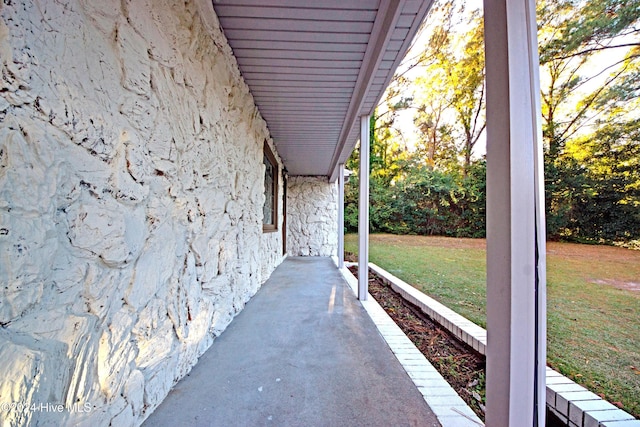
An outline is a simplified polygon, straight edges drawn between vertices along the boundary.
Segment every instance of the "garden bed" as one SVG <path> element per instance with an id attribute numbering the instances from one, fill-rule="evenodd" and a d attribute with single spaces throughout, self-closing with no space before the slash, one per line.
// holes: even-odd
<path id="1" fill-rule="evenodd" d="M 637 391 L 640 386 L 638 341 L 640 318 L 637 314 L 640 301 L 640 292 L 632 289 L 640 280 L 640 252 L 613 247 L 549 242 L 547 246 L 547 293 L 548 363 L 551 368 L 627 412 L 640 418 L 640 402 Z M 484 239 L 462 239 L 428 236 L 406 236 L 371 234 L 370 239 L 370 259 L 382 268 L 480 327 L 486 328 L 486 255 Z M 357 252 L 357 235 L 346 235 L 345 251 Z"/>
<path id="2" fill-rule="evenodd" d="M 369 270 L 369 292 L 415 345 L 425 356 L 452 387 L 480 418 L 484 420 L 485 382 L 485 358 L 466 344 L 460 341 L 446 329 L 431 319 L 418 308 L 408 302 L 393 290 L 376 275 Z M 349 268 L 357 277 L 357 265 Z"/>

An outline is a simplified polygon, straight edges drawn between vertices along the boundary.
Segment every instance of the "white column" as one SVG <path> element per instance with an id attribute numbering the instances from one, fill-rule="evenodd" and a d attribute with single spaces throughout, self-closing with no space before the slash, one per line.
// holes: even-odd
<path id="1" fill-rule="evenodd" d="M 487 95 L 487 400 L 486 426 L 545 426 L 546 306 L 546 290 L 544 192 L 540 111 L 536 15 L 535 0 L 484 0 Z"/>
<path id="2" fill-rule="evenodd" d="M 338 187 L 339 191 L 338 200 L 338 221 L 337 225 L 338 241 L 338 268 L 344 268 L 344 189 L 345 179 L 344 175 L 345 171 L 345 164 L 339 164 Z"/>
<path id="3" fill-rule="evenodd" d="M 359 211 L 358 232 L 359 236 L 358 257 L 358 299 L 362 301 L 367 300 L 368 288 L 368 273 L 369 251 L 369 173 L 370 169 L 369 152 L 370 148 L 369 131 L 369 116 L 361 116 L 360 152 L 359 179 L 360 180 L 359 193 Z"/>

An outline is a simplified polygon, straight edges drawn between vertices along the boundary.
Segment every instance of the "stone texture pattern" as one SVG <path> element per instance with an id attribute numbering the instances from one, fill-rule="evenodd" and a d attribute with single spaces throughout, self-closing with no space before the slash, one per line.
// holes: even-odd
<path id="1" fill-rule="evenodd" d="M 318 177 L 293 176 L 288 178 L 287 197 L 287 253 L 292 256 L 332 256 L 337 254 L 337 209 L 338 189 L 336 183 L 330 184 L 326 178 Z"/>
<path id="2" fill-rule="evenodd" d="M 0 318 L 0 402 L 76 405 L 74 412 L 10 411 L 0 414 L 2 425 L 136 426 L 160 403 L 172 385 L 186 373 L 281 261 L 282 233 L 262 234 L 263 175 L 262 148 L 269 133 L 244 82 L 209 1 L 146 0 L 3 1 L 0 13 Z"/>

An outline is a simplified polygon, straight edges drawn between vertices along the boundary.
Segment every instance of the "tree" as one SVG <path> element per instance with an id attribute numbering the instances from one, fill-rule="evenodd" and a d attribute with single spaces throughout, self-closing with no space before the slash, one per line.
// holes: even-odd
<path id="1" fill-rule="evenodd" d="M 458 167 L 457 154 L 457 149 L 453 135 L 453 130 L 451 126 L 445 123 L 444 116 L 447 110 L 451 108 L 451 103 L 446 94 L 434 90 L 429 93 L 429 96 L 421 100 L 414 117 L 414 123 L 419 131 L 419 143 L 416 148 L 419 156 L 423 158 L 426 165 L 432 169 L 436 168 L 445 170 Z M 435 72 L 430 75 L 432 82 L 439 73 Z M 416 80 L 417 85 L 421 85 L 421 77 Z"/>
<path id="2" fill-rule="evenodd" d="M 473 12 L 469 22 L 472 28 L 466 35 L 462 55 L 454 64 L 453 70 L 450 75 L 453 88 L 453 105 L 457 114 L 457 121 L 463 132 L 463 144 L 462 151 L 464 158 L 464 174 L 466 175 L 470 166 L 473 149 L 486 127 L 485 112 L 485 76 L 484 53 L 484 31 L 483 20 L 478 10 Z"/>
<path id="3" fill-rule="evenodd" d="M 540 0 L 539 5 L 539 28 L 547 206 L 547 229 L 551 238 L 596 242 L 640 239 L 640 82 L 639 0 Z M 479 12 L 464 13 L 464 5 L 451 0 L 436 3 L 435 12 L 424 27 L 432 30 L 428 45 L 411 57 L 407 69 L 395 77 L 383 103 L 372 118 L 371 153 L 371 230 L 385 232 L 479 237 L 485 234 L 486 168 L 484 160 L 474 160 L 472 152 L 485 127 L 483 30 Z M 415 150 L 406 150 L 401 130 L 395 124 L 400 111 L 414 109 L 414 123 L 419 130 L 420 140 Z M 347 190 L 347 223 L 357 226 L 357 185 Z M 407 94 L 412 81 L 415 92 Z M 618 54 L 603 56 L 603 52 L 613 52 Z"/>
<path id="4" fill-rule="evenodd" d="M 640 30 L 633 27 L 640 21 L 640 1 L 600 0 L 579 1 L 575 0 L 547 0 L 538 2 L 539 44 L 542 87 L 543 133 L 549 155 L 554 158 L 561 154 L 567 140 L 577 135 L 585 125 L 597 118 L 606 115 L 611 104 L 604 101 L 611 99 L 616 87 L 633 82 L 637 76 L 640 42 L 620 42 L 621 39 L 640 34 Z M 594 64 L 594 56 L 606 50 L 627 49 L 631 46 L 635 47 L 620 59 L 600 61 L 601 65 Z"/>
<path id="5" fill-rule="evenodd" d="M 480 138 L 486 126 L 485 115 L 485 81 L 483 23 L 480 11 L 475 10 L 465 16 L 463 5 L 456 9 L 459 16 L 465 17 L 456 28 L 465 27 L 465 31 L 454 31 L 450 21 L 441 22 L 439 16 L 432 18 L 434 27 L 433 33 L 421 56 L 430 59 L 421 76 L 415 80 L 418 104 L 414 122 L 421 132 L 428 166 L 436 167 L 438 158 L 445 165 L 450 166 L 449 156 L 453 147 L 457 155 L 462 158 L 462 174 L 466 175 L 470 166 L 474 147 Z M 441 9 L 444 17 L 451 20 L 455 2 L 448 1 Z"/>
<path id="6" fill-rule="evenodd" d="M 638 99 L 640 89 L 637 83 L 640 76 L 640 48 L 638 23 L 640 19 L 640 1 L 606 0 L 575 0 L 538 2 L 539 43 L 541 65 L 543 132 L 545 147 L 545 166 L 548 231 L 552 238 L 597 238 L 597 233 L 588 230 L 603 227 L 602 221 L 609 221 L 606 214 L 594 215 L 595 210 L 620 209 L 620 205 L 603 203 L 620 197 L 620 187 L 609 181 L 610 187 L 602 187 L 603 179 L 595 179 L 593 167 L 586 168 L 587 157 L 575 155 L 581 145 L 583 154 L 587 152 L 587 145 L 593 147 L 611 141 L 611 137 L 622 134 L 612 128 L 627 129 L 638 116 L 628 109 L 623 115 L 624 106 Z M 600 225 L 585 227 L 586 221 L 600 221 Z M 609 154 L 605 151 L 598 161 L 602 163 Z M 602 56 L 603 51 L 618 54 Z M 586 203 L 594 204 L 588 209 Z"/>
<path id="7" fill-rule="evenodd" d="M 484 236 L 484 189 L 485 173 L 484 162 L 474 163 L 471 155 L 474 147 L 484 129 L 484 61 L 482 20 L 478 11 L 465 14 L 465 3 L 445 0 L 435 5 L 429 21 L 422 27 L 432 29 L 428 45 L 413 57 L 403 72 L 395 76 L 386 94 L 381 108 L 377 109 L 372 120 L 371 150 L 370 209 L 371 229 L 374 231 L 473 236 Z M 415 109 L 414 122 L 420 132 L 420 141 L 413 151 L 407 150 L 402 141 L 403 135 L 395 126 L 398 111 Z M 353 206 L 347 208 L 347 217 L 355 220 L 357 210 Z M 411 83 L 418 88 L 413 95 L 407 95 L 407 86 Z M 347 198 L 357 199 L 355 185 L 348 191 Z M 420 75 L 411 82 L 409 70 L 415 74 L 419 69 Z M 471 30 L 463 33 L 457 31 L 461 25 Z M 354 152 L 353 160 L 359 155 Z"/>
<path id="8" fill-rule="evenodd" d="M 640 119 L 628 120 L 616 120 L 616 116 L 627 116 L 628 111 L 620 111 L 605 122 L 601 123 L 596 132 L 589 137 L 572 141 L 567 145 L 567 150 L 574 162 L 580 165 L 580 173 L 585 183 L 573 205 L 570 217 L 573 226 L 570 230 L 575 232 L 579 238 L 595 241 L 628 241 L 640 238 Z M 630 104 L 629 109 L 638 109 L 640 102 Z"/>

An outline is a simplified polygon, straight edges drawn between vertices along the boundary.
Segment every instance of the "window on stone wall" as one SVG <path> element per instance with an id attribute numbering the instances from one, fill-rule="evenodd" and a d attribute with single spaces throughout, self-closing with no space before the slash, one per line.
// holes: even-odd
<path id="1" fill-rule="evenodd" d="M 263 160 L 265 167 L 264 187 L 265 201 L 263 209 L 263 231 L 268 232 L 277 231 L 277 209 L 278 173 L 278 165 L 276 160 L 267 143 L 265 141 L 264 148 L 264 153 Z"/>

